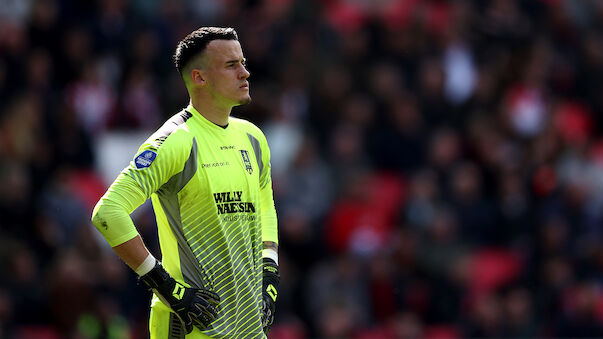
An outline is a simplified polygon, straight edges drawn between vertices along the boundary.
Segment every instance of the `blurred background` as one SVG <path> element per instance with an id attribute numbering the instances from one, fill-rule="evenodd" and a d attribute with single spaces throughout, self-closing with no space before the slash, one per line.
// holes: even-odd
<path id="1" fill-rule="evenodd" d="M 92 206 L 150 133 L 189 102 L 184 86 L 170 59 L 177 42 L 194 29 L 209 25 L 235 27 L 249 62 L 252 104 L 234 109 L 233 115 L 249 119 L 263 129 L 271 146 L 274 190 L 280 226 L 281 285 L 276 320 L 269 338 L 346 338 L 603 337 L 603 2 L 594 0 L 460 0 L 244 0 L 108 0 L 86 1 L 48 0 L 0 0 L 0 338 L 146 338 L 150 294 L 136 284 L 135 274 L 120 261 L 89 221 Z M 132 214 L 136 225 L 154 254 L 159 257 L 153 211 L 147 203 Z"/>

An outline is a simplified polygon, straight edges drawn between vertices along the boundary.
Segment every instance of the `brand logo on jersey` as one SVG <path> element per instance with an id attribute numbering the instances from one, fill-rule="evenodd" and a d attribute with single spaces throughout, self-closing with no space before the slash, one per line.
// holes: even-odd
<path id="1" fill-rule="evenodd" d="M 137 168 L 140 169 L 145 168 L 150 166 L 155 159 L 157 155 L 156 151 L 146 150 L 142 152 L 135 158 L 134 162 Z"/>
<path id="2" fill-rule="evenodd" d="M 225 192 L 213 193 L 214 199 L 216 203 L 219 215 L 226 214 L 243 212 L 250 213 L 255 213 L 255 206 L 250 202 L 243 202 L 242 199 L 243 191 L 233 191 L 231 192 Z"/>
<path id="3" fill-rule="evenodd" d="M 251 164 L 248 152 L 245 150 L 240 150 L 245 167 L 246 171 L 250 174 L 254 173 L 253 172 L 253 169 Z"/>

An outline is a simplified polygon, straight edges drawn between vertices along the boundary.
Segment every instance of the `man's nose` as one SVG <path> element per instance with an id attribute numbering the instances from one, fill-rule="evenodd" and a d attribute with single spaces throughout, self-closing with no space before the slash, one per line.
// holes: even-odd
<path id="1" fill-rule="evenodd" d="M 251 75 L 249 71 L 244 67 L 243 66 L 243 71 L 241 72 L 240 77 L 243 79 L 247 79 Z"/>

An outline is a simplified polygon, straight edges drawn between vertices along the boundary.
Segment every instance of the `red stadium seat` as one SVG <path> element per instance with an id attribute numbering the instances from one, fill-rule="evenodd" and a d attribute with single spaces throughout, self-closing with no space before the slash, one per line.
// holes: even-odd
<path id="1" fill-rule="evenodd" d="M 434 325 L 426 327 L 423 334 L 425 339 L 456 339 L 461 338 L 460 331 L 456 327 L 449 325 L 444 324 L 440 325 Z"/>
<path id="2" fill-rule="evenodd" d="M 481 294 L 481 292 L 488 292 L 514 280 L 521 271 L 522 265 L 519 259 L 512 252 L 502 249 L 486 248 L 474 253 L 471 259 L 469 286 L 472 291 Z"/>

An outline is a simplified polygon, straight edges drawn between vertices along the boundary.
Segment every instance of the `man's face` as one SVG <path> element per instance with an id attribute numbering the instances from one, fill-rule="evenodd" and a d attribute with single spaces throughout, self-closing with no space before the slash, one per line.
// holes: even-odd
<path id="1" fill-rule="evenodd" d="M 203 72 L 206 83 L 206 88 L 213 98 L 216 104 L 230 107 L 249 103 L 251 99 L 249 92 L 249 84 L 247 79 L 250 75 L 245 66 L 246 62 L 239 42 L 235 40 L 213 40 L 207 46 L 205 51 Z"/>

